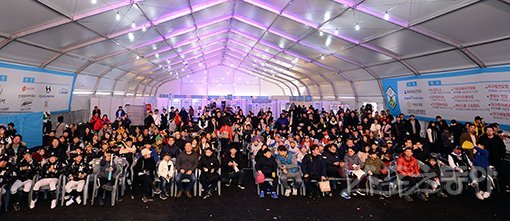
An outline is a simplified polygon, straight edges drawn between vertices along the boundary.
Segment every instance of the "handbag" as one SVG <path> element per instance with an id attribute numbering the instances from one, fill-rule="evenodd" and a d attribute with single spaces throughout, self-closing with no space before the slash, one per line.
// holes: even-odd
<path id="1" fill-rule="evenodd" d="M 319 182 L 319 185 L 321 192 L 329 192 L 331 191 L 330 182 L 328 181 L 323 181 Z"/>
<path id="2" fill-rule="evenodd" d="M 265 177 L 263 173 L 257 173 L 255 180 L 256 184 L 259 184 L 264 183 Z"/>

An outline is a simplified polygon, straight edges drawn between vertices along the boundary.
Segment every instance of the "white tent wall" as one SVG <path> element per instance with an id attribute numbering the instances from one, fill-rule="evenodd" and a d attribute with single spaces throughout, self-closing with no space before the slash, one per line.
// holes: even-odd
<path id="1" fill-rule="evenodd" d="M 161 94 L 192 95 L 226 95 L 231 94 L 234 96 L 260 96 L 285 95 L 285 91 L 282 89 L 286 86 L 273 83 L 271 79 L 265 79 L 257 78 L 257 75 L 252 75 L 221 65 L 222 66 L 213 67 L 207 71 L 203 71 L 199 72 L 166 82 L 158 88 L 156 95 Z"/>

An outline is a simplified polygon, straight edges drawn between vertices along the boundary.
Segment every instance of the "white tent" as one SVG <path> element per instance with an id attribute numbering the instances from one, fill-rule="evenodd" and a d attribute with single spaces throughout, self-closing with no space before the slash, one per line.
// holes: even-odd
<path id="1" fill-rule="evenodd" d="M 510 0 L 237 0 L 4 0 L 0 5 L 0 60 L 77 73 L 75 91 L 101 94 L 154 96 L 160 91 L 187 94 L 232 94 L 236 95 L 265 94 L 312 96 L 316 99 L 337 100 L 352 98 L 359 100 L 382 100 L 381 79 L 396 76 L 410 76 L 436 72 L 485 67 L 510 63 Z"/>

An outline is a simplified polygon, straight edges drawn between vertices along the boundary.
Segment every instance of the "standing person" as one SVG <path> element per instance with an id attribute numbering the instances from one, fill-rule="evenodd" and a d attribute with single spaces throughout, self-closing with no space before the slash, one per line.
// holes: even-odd
<path id="1" fill-rule="evenodd" d="M 460 140 L 460 138 L 463 132 L 463 126 L 460 124 L 454 119 L 452 119 L 450 124 L 449 129 L 451 132 L 453 136 L 453 146 L 457 146 L 461 145 Z"/>
<path id="2" fill-rule="evenodd" d="M 155 121 L 154 122 L 153 113 L 154 112 L 150 111 L 147 114 L 145 119 L 144 120 L 144 124 L 145 128 L 150 128 Z"/>
<path id="3" fill-rule="evenodd" d="M 160 182 L 161 180 L 161 192 L 160 197 L 162 200 L 166 200 L 170 196 L 169 192 L 168 192 L 171 187 L 171 183 L 175 173 L 175 167 L 173 161 L 172 161 L 170 153 L 165 153 L 162 155 L 162 159 L 159 163 L 158 168 L 158 174 L 157 172 Z"/>
<path id="4" fill-rule="evenodd" d="M 65 165 L 60 162 L 55 152 L 50 153 L 49 161 L 43 165 L 39 172 L 40 178 L 35 184 L 33 188 L 33 192 L 32 199 L 30 203 L 30 209 L 34 209 L 37 201 L 40 188 L 44 186 L 49 186 L 50 191 L 51 203 L 50 209 L 54 209 L 57 204 L 57 197 L 56 199 L 57 194 L 56 194 L 59 177 L 64 171 Z"/>
<path id="5" fill-rule="evenodd" d="M 228 150 L 229 150 L 230 144 L 232 142 L 233 132 L 231 125 L 230 127 L 230 122 L 227 122 L 220 128 L 219 133 L 220 134 L 221 150 L 222 154 Z"/>
<path id="6" fill-rule="evenodd" d="M 280 176 L 280 181 L 285 189 L 285 196 L 290 196 L 291 194 L 296 195 L 303 182 L 301 177 L 302 175 L 299 169 L 296 158 L 293 153 L 290 153 L 285 146 L 281 145 L 278 148 L 278 153 L 276 156 L 276 161 L 278 165 L 282 172 Z M 288 182 L 288 179 L 294 179 L 292 189 Z"/>
<path id="7" fill-rule="evenodd" d="M 486 133 L 480 138 L 480 142 L 485 148 L 489 153 L 489 161 L 490 165 L 494 166 L 497 171 L 504 171 L 504 161 L 506 153 L 506 146 L 502 138 L 495 133 L 494 126 L 491 125 L 486 128 Z M 501 172 L 497 174 L 501 178 L 496 180 L 500 181 L 498 182 L 502 182 L 505 180 L 503 176 L 505 173 Z"/>
<path id="8" fill-rule="evenodd" d="M 76 202 L 78 205 L 82 203 L 81 195 L 85 185 L 87 175 L 91 173 L 91 169 L 88 163 L 83 161 L 83 156 L 80 154 L 76 154 L 74 157 L 74 162 L 68 166 L 66 170 L 66 174 L 68 177 L 68 181 L 64 187 L 66 196 L 64 197 L 67 201 L 65 205 L 69 206 Z"/>
<path id="9" fill-rule="evenodd" d="M 178 115 L 179 115 L 181 119 L 184 123 L 184 125 L 188 125 L 189 117 L 188 112 L 186 112 L 185 108 L 182 108 Z"/>
<path id="10" fill-rule="evenodd" d="M 409 134 L 413 139 L 413 141 L 420 139 L 421 125 L 419 121 L 415 119 L 415 117 L 414 115 L 410 115 L 410 119 L 407 122 L 407 131 Z"/>
<path id="11" fill-rule="evenodd" d="M 134 167 L 133 166 L 135 192 L 142 191 L 142 202 L 146 203 L 153 200 L 151 197 L 153 188 L 155 194 L 160 194 L 159 190 L 154 188 L 154 183 L 156 167 L 156 163 L 155 159 L 151 155 L 151 149 L 146 148 L 141 151 L 142 158 L 138 159 L 138 160 Z"/>
<path id="12" fill-rule="evenodd" d="M 265 195 L 265 193 L 270 193 L 273 199 L 277 199 L 276 187 L 275 187 L 277 182 L 276 177 L 277 168 L 277 164 L 274 157 L 273 157 L 271 152 L 268 148 L 263 150 L 263 157 L 260 157 L 256 162 L 255 168 L 256 168 L 258 174 L 263 174 L 265 178 L 271 178 L 273 179 L 273 183 L 271 185 L 268 181 L 264 181 L 261 185 L 261 189 L 259 195 L 262 199 Z"/>
<path id="13" fill-rule="evenodd" d="M 97 132 L 98 131 L 103 127 L 103 122 L 100 118 L 98 113 L 95 113 L 89 121 L 89 122 L 92 126 L 93 130 Z M 61 136 L 57 136 L 57 133 L 54 134 L 56 135 L 54 136 L 59 137 Z M 57 124 L 57 129 L 59 125 L 60 124 Z"/>
<path id="14" fill-rule="evenodd" d="M 15 181 L 12 185 L 10 190 L 13 200 L 14 211 L 19 211 L 21 202 L 22 199 L 26 199 L 25 196 L 28 196 L 33 184 L 33 178 L 37 173 L 39 169 L 39 164 L 34 160 L 32 158 L 30 151 L 26 150 L 24 154 L 22 159 L 17 162 L 15 170 L 17 176 Z M 24 188 L 21 192 L 17 190 L 22 187 Z"/>
<path id="15" fill-rule="evenodd" d="M 479 142 L 474 148 L 473 153 L 474 151 L 474 157 L 473 164 L 476 168 L 475 172 L 476 174 L 475 178 L 478 182 L 478 191 L 476 195 L 480 200 L 489 199 L 492 186 L 490 188 L 489 185 L 490 185 L 488 181 L 487 175 L 485 175 L 486 171 L 489 171 L 489 152 L 485 148 L 483 144 Z"/>
<path id="16" fill-rule="evenodd" d="M 66 124 L 64 122 L 64 117 L 62 116 L 58 116 L 57 119 L 57 123 L 55 129 L 55 136 L 58 137 L 62 136 L 63 133 L 66 128 Z"/>
<path id="17" fill-rule="evenodd" d="M 310 153 L 304 156 L 301 166 L 302 169 L 305 186 L 310 198 L 320 197 L 320 191 L 318 188 L 318 186 L 313 184 L 312 181 L 326 181 L 326 160 L 322 157 L 320 153 L 319 146 L 314 144 L 314 145 L 310 146 Z"/>
<path id="18" fill-rule="evenodd" d="M 168 128 L 168 124 L 170 117 L 169 119 L 169 115 L 166 108 L 163 108 L 162 112 L 160 118 L 161 116 L 161 121 L 160 130 L 163 130 Z"/>
<path id="19" fill-rule="evenodd" d="M 186 142 L 185 146 L 184 151 L 179 154 L 177 158 L 176 164 L 176 168 L 178 172 L 176 178 L 176 184 L 178 189 L 177 198 L 181 197 L 184 190 L 187 197 L 191 198 L 191 191 L 197 179 L 194 172 L 198 166 L 198 159 L 199 157 L 197 153 L 192 150 L 191 142 Z M 186 179 L 190 180 L 189 181 L 186 189 L 184 189 L 182 180 Z"/>
<path id="20" fill-rule="evenodd" d="M 426 130 L 427 136 L 427 140 L 430 146 L 430 152 L 435 153 L 439 153 L 440 138 L 440 132 L 438 129 L 438 127 L 434 121 L 430 121 L 428 125 Z"/>
<path id="21" fill-rule="evenodd" d="M 220 163 L 218 159 L 214 154 L 213 148 L 207 147 L 204 151 L 205 154 L 200 159 L 198 167 L 201 171 L 200 178 L 200 182 L 205 193 L 204 200 L 212 196 L 215 189 L 216 189 L 218 181 L 220 180 L 220 176 L 218 172 L 220 167 Z"/>
<path id="22" fill-rule="evenodd" d="M 122 119 L 126 113 L 123 109 L 123 107 L 121 106 L 119 106 L 118 109 L 115 114 L 116 118 L 114 119 L 118 120 Z"/>
<path id="23" fill-rule="evenodd" d="M 152 117 L 157 128 L 162 128 L 160 127 L 161 125 L 161 117 L 159 113 L 159 110 L 157 109 L 155 109 L 153 114 Z"/>

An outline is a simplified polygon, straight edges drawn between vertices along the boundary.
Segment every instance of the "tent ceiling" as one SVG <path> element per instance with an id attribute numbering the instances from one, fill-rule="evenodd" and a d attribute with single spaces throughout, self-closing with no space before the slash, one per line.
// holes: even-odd
<path id="1" fill-rule="evenodd" d="M 346 95 L 336 82 L 346 82 L 355 95 L 381 95 L 380 79 L 387 77 L 424 74 L 431 72 L 509 64 L 510 29 L 506 28 L 510 17 L 510 3 L 505 0 L 432 0 L 424 1 L 402 0 L 117 0 L 10 0 L 1 3 L 0 17 L 4 22 L 0 23 L 0 59 L 15 62 L 75 72 L 80 75 L 97 76 L 82 84 L 80 88 L 90 86 L 95 90 L 156 92 L 157 87 L 183 76 L 203 72 L 219 65 L 229 66 L 243 72 L 265 78 L 294 94 L 335 97 Z M 378 85 L 378 87 L 364 87 L 363 85 Z M 372 90 L 358 93 L 356 90 Z"/>

